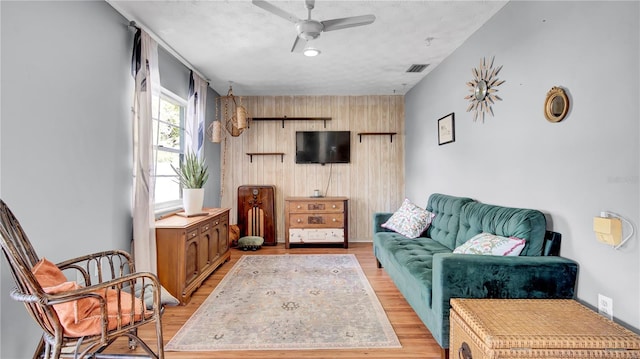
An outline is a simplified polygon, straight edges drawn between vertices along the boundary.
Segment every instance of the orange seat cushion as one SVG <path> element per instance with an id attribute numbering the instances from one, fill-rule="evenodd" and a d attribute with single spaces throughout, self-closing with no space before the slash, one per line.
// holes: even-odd
<path id="1" fill-rule="evenodd" d="M 53 306 L 63 328 L 66 336 L 76 337 L 100 334 L 102 325 L 100 298 L 91 297 L 58 304 Z M 121 327 L 134 321 L 140 320 L 145 310 L 142 300 L 134 297 L 128 293 L 109 288 L 97 290 L 94 293 L 106 299 L 108 323 L 108 330 L 116 329 L 120 323 Z M 32 270 L 43 289 L 47 294 L 60 294 L 82 288 L 74 281 L 67 281 L 65 276 L 54 264 L 43 258 Z"/>
<path id="2" fill-rule="evenodd" d="M 42 287 L 51 287 L 56 286 L 63 283 L 67 281 L 66 277 L 63 273 L 56 265 L 45 258 L 43 258 L 32 268 L 32 272 Z"/>

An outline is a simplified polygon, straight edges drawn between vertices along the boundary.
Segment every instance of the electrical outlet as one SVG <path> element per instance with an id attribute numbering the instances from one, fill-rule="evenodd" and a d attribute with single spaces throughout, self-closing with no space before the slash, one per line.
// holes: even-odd
<path id="1" fill-rule="evenodd" d="M 601 294 L 598 294 L 598 310 L 599 314 L 604 316 L 610 319 L 611 320 L 613 320 L 613 303 L 612 299 Z"/>

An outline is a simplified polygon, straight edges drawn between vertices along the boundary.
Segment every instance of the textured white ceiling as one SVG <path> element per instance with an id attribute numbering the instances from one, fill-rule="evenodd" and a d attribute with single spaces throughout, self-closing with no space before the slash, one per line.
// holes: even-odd
<path id="1" fill-rule="evenodd" d="M 376 21 L 370 25 L 323 33 L 313 44 L 323 52 L 319 56 L 311 58 L 290 51 L 296 35 L 295 25 L 252 4 L 250 0 L 206 1 L 131 1 L 107 0 L 115 9 L 158 37 L 210 81 L 211 88 L 225 95 L 232 81 L 235 94 L 246 96 L 285 95 L 365 95 L 404 94 L 459 46 L 494 14 L 505 5 L 507 1 L 317 1 L 311 17 L 319 21 L 344 17 L 371 14 L 376 15 Z M 276 6 L 301 18 L 307 18 L 304 0 L 270 2 Z M 430 64 L 422 73 L 406 73 L 411 64 Z"/>

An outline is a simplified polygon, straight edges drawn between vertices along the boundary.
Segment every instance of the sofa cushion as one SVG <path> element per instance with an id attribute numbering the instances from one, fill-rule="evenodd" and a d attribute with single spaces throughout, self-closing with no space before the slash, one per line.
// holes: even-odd
<path id="1" fill-rule="evenodd" d="M 409 200 L 405 198 L 401 206 L 386 222 L 381 225 L 384 228 L 390 229 L 403 235 L 409 238 L 415 238 L 421 235 L 428 227 L 431 224 L 434 214 L 416 205 Z"/>
<path id="2" fill-rule="evenodd" d="M 526 209 L 512 208 L 474 202 L 465 204 L 462 208 L 460 215 L 460 225 L 455 242 L 455 247 L 458 247 L 477 235 L 484 232 L 493 234 L 504 237 L 516 237 L 526 240 L 526 244 L 520 255 L 529 255 L 538 256 L 542 254 L 542 251 L 546 226 L 546 220 L 543 214 L 539 211 L 531 209 Z"/>
<path id="3" fill-rule="evenodd" d="M 475 201 L 472 198 L 458 197 L 435 193 L 430 196 L 428 202 L 426 209 L 434 214 L 435 216 L 426 233 L 427 236 L 447 247 L 452 251 L 457 247 L 456 242 L 456 236 L 458 232 L 459 226 L 460 213 L 463 206 L 468 203 Z"/>
<path id="4" fill-rule="evenodd" d="M 483 232 L 475 236 L 455 249 L 453 253 L 485 255 L 508 256 L 518 256 L 521 252 L 526 242 L 525 240 L 513 237 L 506 237 L 498 236 L 488 233 Z"/>
<path id="5" fill-rule="evenodd" d="M 374 238 L 375 245 L 382 249 L 393 267 L 397 268 L 405 278 L 413 278 L 410 280 L 405 280 L 395 285 L 407 285 L 406 290 L 420 296 L 423 302 L 429 306 L 431 305 L 432 276 L 433 255 L 437 253 L 451 253 L 451 249 L 429 238 L 421 237 L 409 240 L 405 237 L 395 232 L 378 232 Z"/>

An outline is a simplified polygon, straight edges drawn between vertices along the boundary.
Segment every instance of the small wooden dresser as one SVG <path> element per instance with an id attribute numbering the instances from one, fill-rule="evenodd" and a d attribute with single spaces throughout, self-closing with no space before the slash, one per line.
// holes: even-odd
<path id="1" fill-rule="evenodd" d="M 160 283 L 183 304 L 188 303 L 192 294 L 215 269 L 230 259 L 230 255 L 228 235 L 229 225 L 229 208 L 206 208 L 202 210 L 209 215 L 185 218 L 176 214 L 156 221 L 157 267 Z"/>
<path id="2" fill-rule="evenodd" d="M 344 248 L 348 248 L 348 199 L 345 197 L 290 197 L 285 199 L 285 247 L 289 249 L 291 244 L 343 244 Z"/>

